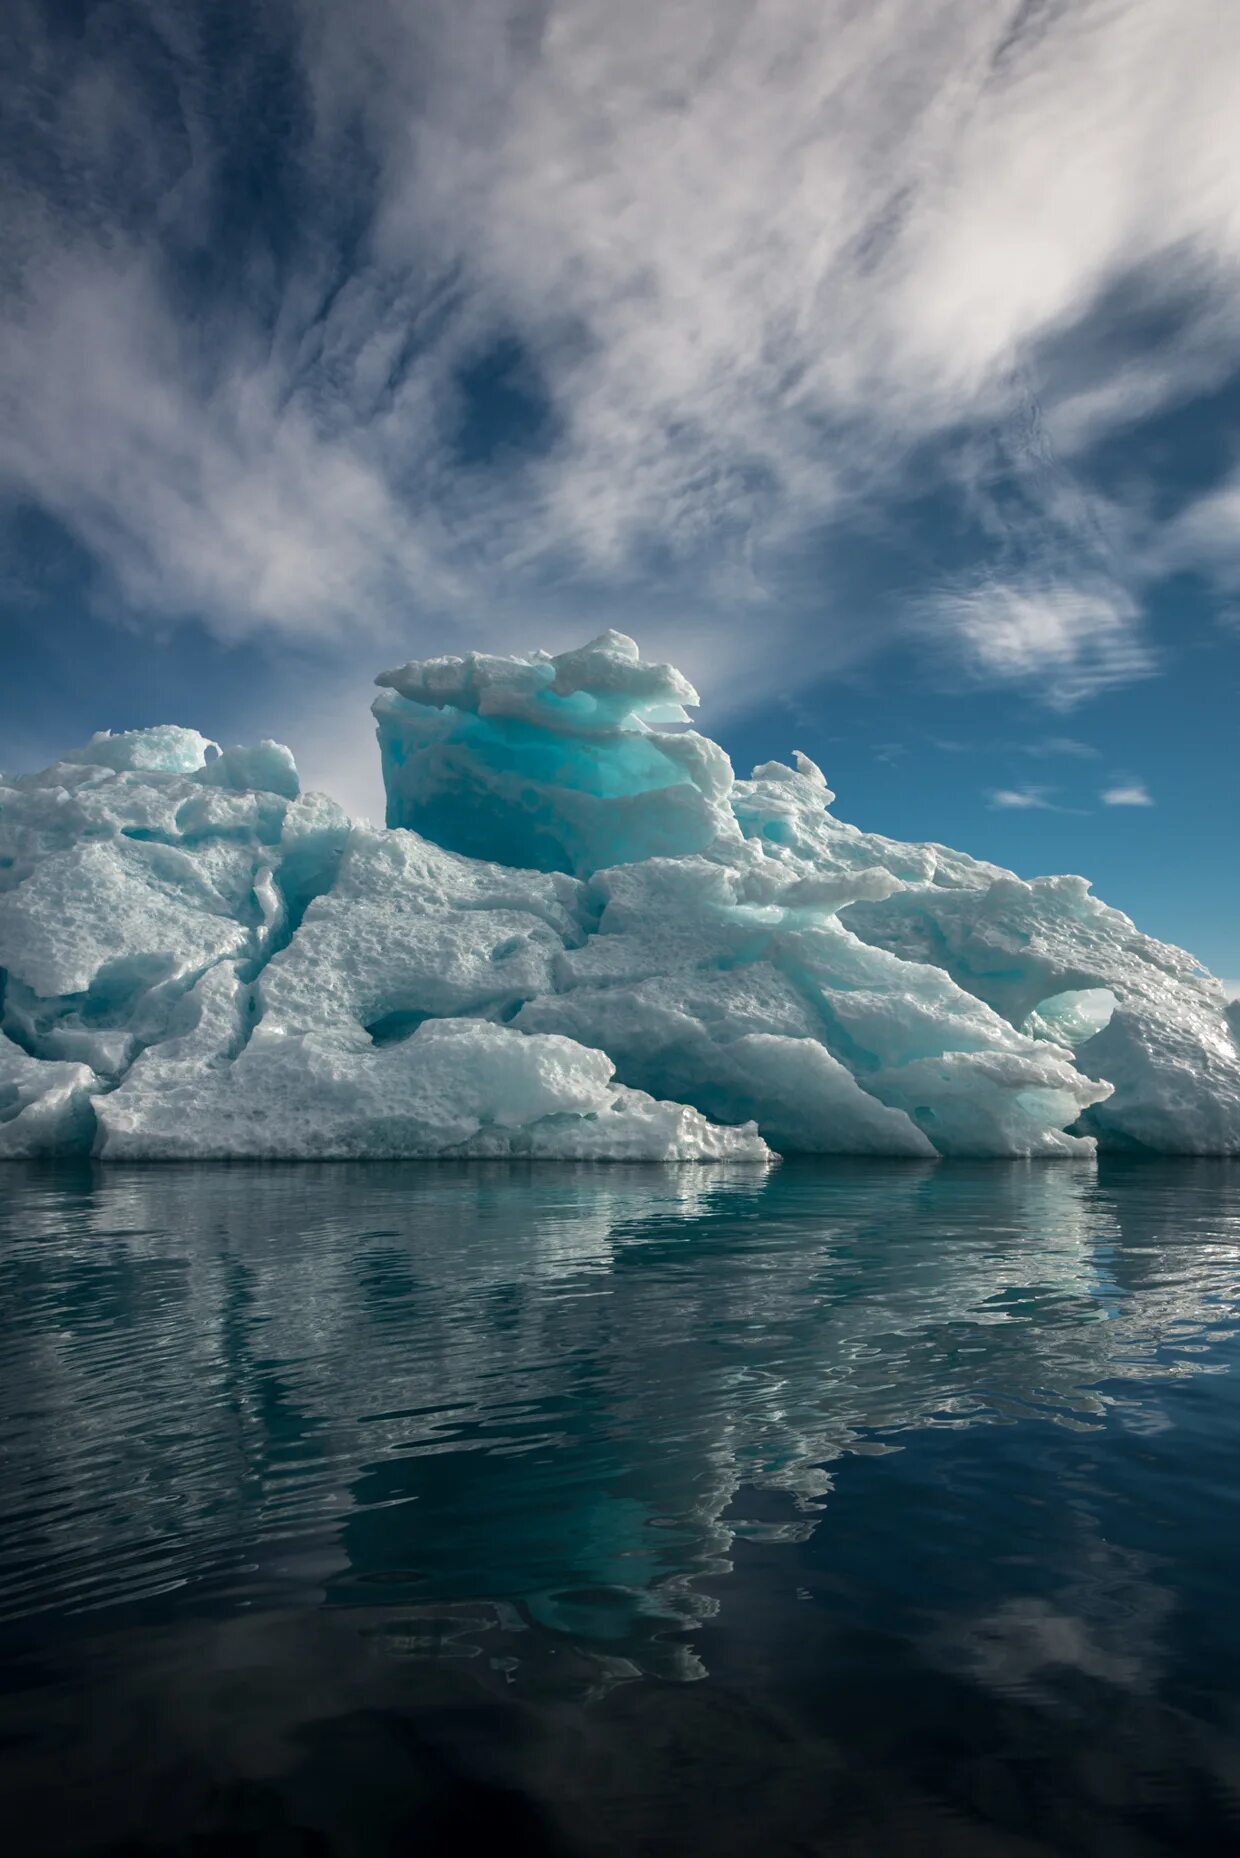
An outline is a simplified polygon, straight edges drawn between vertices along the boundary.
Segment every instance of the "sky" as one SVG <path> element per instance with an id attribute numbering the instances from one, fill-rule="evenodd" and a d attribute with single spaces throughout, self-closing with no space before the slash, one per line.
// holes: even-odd
<path id="1" fill-rule="evenodd" d="M 565 649 L 613 625 L 686 670 L 703 695 L 699 723 L 747 767 L 800 747 L 825 767 L 841 817 L 900 838 L 935 839 L 1031 874 L 1079 870 L 1150 933 L 1187 946 L 1227 980 L 1240 975 L 1240 8 L 1209 0 L 415 0 L 7 0 L 0 36 L 0 767 L 40 767 L 96 729 L 184 722 L 226 742 L 272 736 L 292 744 L 306 782 L 377 818 L 383 805 L 368 707 L 374 673 L 403 659 L 461 650 Z"/>

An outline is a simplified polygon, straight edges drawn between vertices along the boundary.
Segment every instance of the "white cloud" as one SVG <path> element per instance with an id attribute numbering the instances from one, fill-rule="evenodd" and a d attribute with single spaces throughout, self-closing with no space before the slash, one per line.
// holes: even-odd
<path id="1" fill-rule="evenodd" d="M 1157 534 L 1147 553 L 1149 571 L 1165 573 L 1184 569 L 1203 569 L 1230 591 L 1240 590 L 1240 471 L 1227 481 L 1190 501 L 1186 507 Z"/>
<path id="2" fill-rule="evenodd" d="M 375 459 L 348 437 L 323 432 L 287 380 L 260 358 L 227 354 L 206 391 L 195 365 L 196 333 L 176 329 L 158 298 L 150 271 L 140 259 L 106 272 L 79 257 L 45 269 L 21 316 L 10 320 L 5 341 L 6 385 L 21 414 L 0 426 L 0 473 L 69 521 L 79 537 L 108 563 L 128 600 L 154 613 L 203 612 L 225 638 L 264 629 L 306 641 L 335 636 L 362 612 L 381 624 L 397 586 L 443 602 L 453 582 L 429 509 L 411 518 Z"/>
<path id="3" fill-rule="evenodd" d="M 1130 599 L 1113 587 L 991 582 L 960 591 L 943 592 L 930 606 L 930 624 L 947 626 L 975 677 L 987 681 L 1037 681 L 1047 704 L 1064 710 L 1104 689 L 1147 675 L 1155 668 L 1151 650 L 1133 633 L 1136 611 Z"/>
<path id="4" fill-rule="evenodd" d="M 1104 790 L 1100 796 L 1103 805 L 1113 807 L 1153 807 L 1154 802 L 1143 782 L 1136 780 L 1128 780 L 1116 784 Z"/>
<path id="5" fill-rule="evenodd" d="M 322 222 L 287 279 L 241 270 L 230 318 L 215 322 L 170 287 L 165 259 L 208 238 L 222 136 L 249 131 L 243 69 L 223 128 L 203 94 L 193 33 L 151 9 L 176 90 L 177 111 L 159 128 L 103 23 L 75 55 L 62 43 L 30 80 L 26 142 L 42 145 L 50 88 L 57 98 L 51 137 L 72 189 L 58 194 L 27 174 L 16 194 L 0 360 L 1 468 L 12 490 L 47 506 L 109 567 L 130 605 L 159 615 L 197 609 L 222 633 L 336 637 L 457 622 L 481 643 L 503 634 L 544 585 L 640 589 L 648 549 L 667 584 L 696 585 L 718 633 L 730 612 L 737 690 L 781 644 L 776 562 L 811 534 L 869 516 L 899 487 L 915 449 L 1013 429 L 1024 505 L 996 522 L 997 570 L 934 601 L 934 620 L 980 679 L 1026 683 L 1062 706 L 1151 670 L 1136 603 L 1099 509 L 1044 449 L 1058 417 L 1065 451 L 1182 392 L 1236 336 L 1240 250 L 1240 12 L 1206 0 L 1084 0 L 1072 7 L 979 7 L 974 0 L 667 0 L 483 0 L 478 6 L 381 0 L 325 10 L 303 3 L 299 42 L 313 126 L 299 164 Z M 1094 379 L 1042 405 L 1043 439 L 1026 438 L 1031 359 L 1143 267 L 1158 267 L 1188 291 L 1183 370 L 1172 353 L 1149 378 Z M 551 405 L 551 437 L 541 454 L 462 474 L 451 458 L 459 366 L 499 335 L 518 340 Z M 880 644 L 884 629 L 828 613 L 804 652 L 807 671 Z M 341 278 L 335 219 L 362 224 L 350 275 Z M 31 11 L 26 40 L 46 46 Z M 260 309 L 276 293 L 275 330 Z"/>
<path id="6" fill-rule="evenodd" d="M 1034 810 L 1060 810 L 1049 797 L 1055 789 L 1039 786 L 1025 786 L 1020 788 L 993 790 L 989 796 L 989 805 L 995 809 Z"/>

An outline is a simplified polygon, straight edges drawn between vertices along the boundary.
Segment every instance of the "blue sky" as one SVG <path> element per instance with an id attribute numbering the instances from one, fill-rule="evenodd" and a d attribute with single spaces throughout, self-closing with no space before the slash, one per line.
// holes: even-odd
<path id="1" fill-rule="evenodd" d="M 1237 710 L 1240 634 L 1240 11 L 1209 0 L 761 0 L 474 0 L 56 3 L 10 0 L 0 32 L 4 244 L 0 262 L 0 766 L 38 765 L 97 728 L 186 721 L 228 741 L 267 733 L 292 742 L 305 775 L 359 810 L 380 811 L 367 705 L 373 672 L 407 657 L 461 649 L 561 649 L 613 624 L 684 667 L 703 691 L 702 725 L 747 764 L 801 746 L 827 769 L 842 815 L 872 829 L 954 844 L 1022 871 L 1080 870 L 1151 933 L 1186 944 L 1224 976 L 1240 977 Z"/>

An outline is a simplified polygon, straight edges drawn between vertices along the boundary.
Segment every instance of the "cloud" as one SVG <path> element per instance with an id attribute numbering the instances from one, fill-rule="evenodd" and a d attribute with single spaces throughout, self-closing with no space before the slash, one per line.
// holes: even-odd
<path id="1" fill-rule="evenodd" d="M 198 613 L 227 638 L 262 633 L 351 644 L 359 633 L 463 631 L 494 643 L 545 602 L 555 615 L 604 590 L 638 609 L 650 584 L 693 592 L 717 633 L 731 631 L 736 692 L 790 634 L 784 574 L 813 547 L 828 578 L 838 541 L 923 490 L 925 461 L 990 541 L 986 574 L 956 582 L 916 614 L 980 681 L 1023 684 L 1063 708 L 1153 669 L 1134 580 L 1107 509 L 1079 480 L 1071 455 L 1200 379 L 1236 334 L 1240 251 L 1240 15 L 1206 0 L 978 7 L 973 0 L 630 0 L 496 0 L 259 8 L 222 48 L 197 10 L 130 3 L 98 11 L 79 39 L 55 35 L 41 8 L 14 6 L 8 221 L 0 347 L 0 471 L 11 495 L 36 500 L 89 549 L 132 614 Z M 1138 380 L 1037 372 L 1125 279 L 1172 274 L 1183 301 L 1184 342 Z M 513 430 L 471 462 L 460 452 L 471 371 L 498 352 L 516 356 L 524 383 Z M 807 674 L 883 644 L 895 620 L 860 625 L 815 600 L 813 629 L 798 619 Z"/>
<path id="2" fill-rule="evenodd" d="M 46 268 L 21 317 L 10 321 L 5 347 L 6 379 L 21 381 L 20 414 L 0 428 L 0 473 L 68 522 L 79 539 L 108 565 L 128 602 L 162 616 L 203 612 L 224 638 L 265 630 L 306 641 L 335 636 L 361 614 L 380 622 L 400 586 L 443 602 L 452 592 L 452 574 L 427 510 L 412 520 L 375 459 L 347 437 L 317 430 L 312 411 L 267 360 L 229 353 L 206 391 L 197 376 L 194 333 L 174 328 L 158 299 L 149 268 L 136 259 L 106 272 L 93 263 L 72 259 Z"/>
<path id="3" fill-rule="evenodd" d="M 1016 789 L 1001 789 L 991 791 L 988 804 L 994 809 L 1059 810 L 1049 796 L 1056 790 L 1040 786 L 1026 786 Z"/>
<path id="4" fill-rule="evenodd" d="M 1036 758 L 1061 758 L 1094 759 L 1099 756 L 1099 750 L 1089 743 L 1071 737 L 1055 736 L 1043 738 L 1038 741 L 1022 745 L 1023 752 Z"/>
<path id="5" fill-rule="evenodd" d="M 1230 591 L 1240 590 L 1240 470 L 1235 475 L 1192 500 L 1157 533 L 1146 554 L 1150 573 L 1169 573 L 1186 570 L 1202 571 Z"/>
<path id="6" fill-rule="evenodd" d="M 1100 798 L 1103 804 L 1110 807 L 1150 807 L 1155 804 L 1143 783 L 1137 780 L 1129 780 L 1112 785 L 1101 793 Z"/>
<path id="7" fill-rule="evenodd" d="M 1155 663 L 1152 652 L 1134 633 L 1136 610 L 1129 598 L 1113 587 L 992 583 L 940 594 L 930 606 L 930 622 L 947 629 L 976 679 L 987 682 L 1037 682 L 1044 700 L 1053 708 L 1067 709 L 1103 690 L 1151 674 Z"/>

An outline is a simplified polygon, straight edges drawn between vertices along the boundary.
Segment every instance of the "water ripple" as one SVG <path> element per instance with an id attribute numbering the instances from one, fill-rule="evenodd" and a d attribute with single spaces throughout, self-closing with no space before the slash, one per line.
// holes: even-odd
<path id="1" fill-rule="evenodd" d="M 7 1170 L 0 1230 L 0 1449 L 7 1497 L 0 1539 L 0 1620 L 151 1601 L 152 1595 L 233 1593 L 244 1568 L 253 1594 L 277 1604 L 350 1604 L 359 1586 L 382 1587 L 388 1603 L 481 1600 L 538 1609 L 603 1616 L 598 1594 L 623 1593 L 625 1612 L 693 1621 L 704 1603 L 694 1586 L 726 1566 L 735 1540 L 798 1541 L 832 1521 L 842 1466 L 982 1428 L 1158 1439 L 1166 1389 L 1182 1388 L 1176 1426 L 1195 1424 L 1189 1385 L 1224 1371 L 1233 1356 L 1240 1294 L 1240 1172 L 1224 1163 L 783 1167 L 770 1174 L 709 1169 L 440 1167 Z M 784 1499 L 795 1516 L 740 1515 Z M 997 1493 L 981 1487 L 968 1500 L 993 1509 Z"/>

